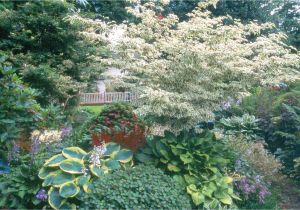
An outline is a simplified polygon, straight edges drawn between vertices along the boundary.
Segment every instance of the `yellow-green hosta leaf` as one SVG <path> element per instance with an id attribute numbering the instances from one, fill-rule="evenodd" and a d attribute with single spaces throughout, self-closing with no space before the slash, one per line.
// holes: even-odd
<path id="1" fill-rule="evenodd" d="M 60 165 L 59 166 L 62 171 L 72 174 L 83 174 L 85 170 L 84 162 L 82 160 L 72 159 L 67 159 L 63 161 L 62 161 Z"/>
<path id="2" fill-rule="evenodd" d="M 87 153 L 85 151 L 78 147 L 67 147 L 69 148 L 64 148 L 62 152 L 63 156 L 69 159 L 75 159 L 82 160 Z"/>
<path id="3" fill-rule="evenodd" d="M 178 166 L 172 164 L 168 164 L 167 167 L 169 171 L 177 172 L 181 171 L 181 169 L 177 167 Z"/>
<path id="4" fill-rule="evenodd" d="M 114 160 L 116 160 L 122 163 L 126 163 L 132 160 L 133 156 L 133 152 L 131 150 L 125 149 L 123 149 L 121 150 L 114 155 Z"/>
<path id="5" fill-rule="evenodd" d="M 181 154 L 180 157 L 181 161 L 182 160 L 184 164 L 192 163 L 193 161 L 193 156 L 191 154 L 187 153 L 185 154 Z"/>
<path id="6" fill-rule="evenodd" d="M 38 176 L 40 179 L 44 179 L 49 175 L 51 174 L 49 173 L 52 173 L 58 170 L 55 168 L 48 168 L 42 167 L 39 172 L 38 175 Z"/>
<path id="7" fill-rule="evenodd" d="M 60 154 L 56 155 L 52 157 L 45 162 L 44 167 L 55 167 L 59 166 L 60 163 L 64 160 L 65 160 L 64 156 Z"/>
<path id="8" fill-rule="evenodd" d="M 113 154 L 114 153 L 118 152 L 120 149 L 121 148 L 120 145 L 113 142 L 109 142 L 111 143 L 107 143 L 105 146 L 106 150 L 104 154 L 105 156 L 109 156 Z"/>
<path id="9" fill-rule="evenodd" d="M 64 198 L 68 198 L 73 197 L 77 195 L 79 193 L 80 189 L 74 182 L 70 182 L 66 183 L 60 186 L 59 193 L 60 196 Z"/>
<path id="10" fill-rule="evenodd" d="M 197 206 L 201 204 L 205 201 L 205 199 L 204 195 L 199 192 L 194 192 L 190 193 L 191 196 L 194 204 Z"/>
<path id="11" fill-rule="evenodd" d="M 64 184 L 68 182 L 70 182 L 74 180 L 75 178 L 73 174 L 68 173 L 61 171 L 55 175 L 53 179 L 52 184 L 55 187 L 59 187 Z"/>
<path id="12" fill-rule="evenodd" d="M 227 184 L 232 183 L 233 182 L 233 178 L 228 176 L 227 176 L 223 178 L 224 182 Z"/>
<path id="13" fill-rule="evenodd" d="M 198 178 L 194 176 L 187 174 L 185 174 L 184 177 L 185 181 L 189 184 L 197 184 L 198 180 Z"/>
<path id="14" fill-rule="evenodd" d="M 83 189 L 85 193 L 90 193 L 91 192 L 91 188 L 89 187 L 91 187 L 89 183 L 83 185 Z"/>
<path id="15" fill-rule="evenodd" d="M 67 201 L 62 197 L 60 196 L 59 191 L 58 189 L 51 187 L 48 193 L 48 201 L 50 205 L 53 209 L 58 209 Z"/>
<path id="16" fill-rule="evenodd" d="M 90 170 L 92 174 L 98 177 L 100 177 L 104 174 L 104 170 L 98 166 L 94 165 L 90 165 Z"/>
<path id="17" fill-rule="evenodd" d="M 67 210 L 76 210 L 76 205 L 74 204 L 70 204 L 69 202 L 65 202 L 60 208 L 60 209 Z"/>
<path id="18" fill-rule="evenodd" d="M 220 199 L 220 200 L 223 204 L 230 205 L 232 204 L 232 198 L 228 195 L 225 197 Z"/>

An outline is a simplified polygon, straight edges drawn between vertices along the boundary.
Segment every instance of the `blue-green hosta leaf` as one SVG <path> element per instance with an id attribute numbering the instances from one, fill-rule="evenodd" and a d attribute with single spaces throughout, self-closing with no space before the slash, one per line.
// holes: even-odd
<path id="1" fill-rule="evenodd" d="M 82 175 L 78 177 L 77 177 L 75 182 L 78 186 L 82 186 L 88 183 L 91 177 L 90 175 Z"/>
<path id="2" fill-rule="evenodd" d="M 56 168 L 48 168 L 42 167 L 39 172 L 38 175 L 38 176 L 40 179 L 44 179 L 49 175 L 51 174 L 49 173 L 52 173 L 56 171 L 58 172 Z"/>
<path id="3" fill-rule="evenodd" d="M 52 185 L 53 180 L 55 176 L 57 173 L 53 172 L 51 173 L 47 176 L 45 178 L 42 184 L 43 188 L 44 187 Z"/>
<path id="4" fill-rule="evenodd" d="M 45 162 L 44 167 L 58 167 L 60 163 L 64 160 L 65 160 L 65 157 L 63 155 L 59 154 L 57 155 L 56 155 L 52 157 Z"/>
<path id="5" fill-rule="evenodd" d="M 52 184 L 55 187 L 59 187 L 64 184 L 68 182 L 70 182 L 74 180 L 75 178 L 73 174 L 68 173 L 61 171 L 59 173 L 55 175 L 53 179 Z"/>
<path id="6" fill-rule="evenodd" d="M 60 165 L 59 166 L 62 171 L 72 174 L 83 174 L 85 170 L 84 162 L 82 160 L 72 159 L 68 159 L 63 161 L 62 161 Z"/>
<path id="7" fill-rule="evenodd" d="M 50 205 L 53 209 L 58 209 L 67 201 L 62 197 L 60 196 L 59 191 L 58 189 L 51 187 L 48 193 L 48 201 Z"/>
<path id="8" fill-rule="evenodd" d="M 115 160 L 109 160 L 104 162 L 104 167 L 108 169 L 109 170 L 115 170 L 120 168 L 121 167 L 119 162 Z"/>
<path id="9" fill-rule="evenodd" d="M 59 193 L 60 196 L 64 198 L 68 198 L 73 197 L 77 195 L 79 193 L 80 189 L 74 182 L 70 182 L 66 183 L 60 186 Z"/>
<path id="10" fill-rule="evenodd" d="M 69 202 L 65 202 L 60 208 L 60 209 L 67 210 L 76 210 L 76 205 L 74 204 L 70 204 Z"/>
<path id="11" fill-rule="evenodd" d="M 78 147 L 67 147 L 69 148 L 64 148 L 62 152 L 63 156 L 69 159 L 75 159 L 82 160 L 87 153 L 85 151 Z"/>
<path id="12" fill-rule="evenodd" d="M 131 161 L 133 157 L 133 152 L 131 150 L 125 149 L 123 149 L 121 150 L 114 155 L 114 160 L 116 160 L 122 163 L 126 163 Z"/>
<path id="13" fill-rule="evenodd" d="M 109 142 L 111 143 L 107 143 L 105 146 L 106 148 L 106 152 L 104 154 L 105 156 L 109 156 L 116 152 L 118 152 L 120 149 L 121 148 L 120 145 L 113 142 Z"/>
<path id="14" fill-rule="evenodd" d="M 98 177 L 100 177 L 104 174 L 104 170 L 98 166 L 94 165 L 90 165 L 90 170 L 92 174 Z"/>

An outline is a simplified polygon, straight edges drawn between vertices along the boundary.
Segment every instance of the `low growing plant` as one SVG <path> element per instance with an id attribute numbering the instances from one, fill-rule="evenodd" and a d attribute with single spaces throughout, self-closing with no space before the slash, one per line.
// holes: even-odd
<path id="1" fill-rule="evenodd" d="M 123 171 L 116 171 L 99 179 L 93 183 L 93 186 L 90 194 L 86 194 L 81 205 L 81 209 L 192 209 L 191 201 L 184 189 L 169 176 L 165 175 L 161 170 L 152 166 L 137 165 L 136 167 Z"/>
<path id="2" fill-rule="evenodd" d="M 128 149 L 135 150 L 145 145 L 145 137 L 146 127 L 144 123 L 138 117 L 133 111 L 132 107 L 126 104 L 120 103 L 115 103 L 104 107 L 100 114 L 96 116 L 87 123 L 86 127 L 86 131 L 85 135 L 91 136 L 93 145 L 97 145 L 102 144 L 102 142 L 108 143 L 109 142 L 115 142 Z"/>
<path id="3" fill-rule="evenodd" d="M 217 138 L 211 131 L 205 131 L 202 133 L 197 133 L 193 131 L 183 131 L 177 136 L 169 132 L 165 132 L 165 137 L 159 137 L 155 136 L 148 140 L 148 147 L 144 148 L 141 152 L 136 155 L 137 160 L 144 163 L 152 163 L 165 170 L 168 174 L 172 175 L 174 179 L 186 186 L 186 190 L 193 200 L 194 206 L 208 208 L 218 208 L 233 205 L 233 199 L 240 199 L 234 194 L 232 184 L 233 178 L 226 175 L 226 168 L 230 162 L 231 154 L 222 140 Z"/>
<path id="4" fill-rule="evenodd" d="M 38 175 L 43 180 L 42 187 L 49 188 L 48 195 L 48 201 L 51 207 L 55 209 L 76 208 L 76 204 L 80 199 L 83 194 L 89 192 L 90 185 L 95 179 L 99 178 L 104 174 L 122 167 L 126 167 L 131 162 L 133 153 L 127 149 L 121 149 L 120 145 L 113 143 L 108 143 L 108 144 L 95 147 L 93 151 L 87 153 L 79 147 L 72 147 L 64 148 L 61 154 L 56 155 L 46 161 Z"/>

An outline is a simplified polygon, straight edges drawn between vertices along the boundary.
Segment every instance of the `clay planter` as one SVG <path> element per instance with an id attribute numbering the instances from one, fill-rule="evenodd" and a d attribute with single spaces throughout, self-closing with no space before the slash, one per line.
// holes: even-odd
<path id="1" fill-rule="evenodd" d="M 93 133 L 92 136 L 93 145 L 97 146 L 103 143 L 113 142 L 117 143 L 126 148 L 130 149 L 134 151 L 142 147 L 146 144 L 145 135 L 146 129 L 141 127 L 137 125 L 135 125 L 133 129 L 126 133 L 125 130 L 118 131 L 114 131 L 114 129 L 110 127 L 110 132 Z"/>

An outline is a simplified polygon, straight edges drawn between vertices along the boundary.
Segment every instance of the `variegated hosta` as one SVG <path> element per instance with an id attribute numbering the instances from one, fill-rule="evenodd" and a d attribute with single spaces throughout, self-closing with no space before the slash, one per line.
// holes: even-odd
<path id="1" fill-rule="evenodd" d="M 116 169 L 124 168 L 132 165 L 133 152 L 127 149 L 121 149 L 120 145 L 113 143 L 109 143 L 105 145 L 105 151 L 101 156 L 101 161 L 96 164 L 90 163 L 91 156 L 93 152 L 86 153 L 85 151 L 78 147 L 69 147 L 62 150 L 62 154 L 55 155 L 46 161 L 43 167 L 39 172 L 38 176 L 44 180 L 42 186 L 45 187 L 50 187 L 48 194 L 48 201 L 51 207 L 55 209 L 75 209 L 76 205 L 68 201 L 69 198 L 75 198 L 79 199 L 83 193 L 88 193 L 90 184 L 94 179 L 101 178 L 102 175 Z"/>

